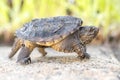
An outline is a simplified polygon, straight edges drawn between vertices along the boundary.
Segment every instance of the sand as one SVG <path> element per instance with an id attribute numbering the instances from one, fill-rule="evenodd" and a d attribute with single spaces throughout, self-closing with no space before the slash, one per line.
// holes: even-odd
<path id="1" fill-rule="evenodd" d="M 12 59 L 8 59 L 8 55 L 10 51 L 11 47 L 3 46 L 1 46 L 0 49 L 0 80 L 120 80 L 120 64 L 113 55 L 110 49 L 106 47 L 102 46 L 88 46 L 87 52 L 91 55 L 91 58 L 89 60 L 85 60 L 81 61 L 77 58 L 76 59 L 77 55 L 76 53 L 66 53 L 58 52 L 50 48 L 47 48 L 46 51 L 48 52 L 47 56 L 43 57 L 41 55 L 37 50 L 37 49 L 34 50 L 31 55 L 32 63 L 28 65 L 21 65 L 17 63 L 16 62 L 17 57 L 18 53 Z"/>

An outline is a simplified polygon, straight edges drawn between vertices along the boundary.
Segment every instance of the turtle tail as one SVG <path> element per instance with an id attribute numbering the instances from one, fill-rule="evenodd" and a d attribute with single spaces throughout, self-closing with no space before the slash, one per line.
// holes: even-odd
<path id="1" fill-rule="evenodd" d="M 10 53 L 8 57 L 11 58 L 14 56 L 21 47 L 22 45 L 22 40 L 18 38 L 16 38 L 12 48 Z"/>

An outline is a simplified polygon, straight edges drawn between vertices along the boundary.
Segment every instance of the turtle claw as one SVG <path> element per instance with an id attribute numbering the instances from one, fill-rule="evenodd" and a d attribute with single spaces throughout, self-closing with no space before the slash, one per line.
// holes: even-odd
<path id="1" fill-rule="evenodd" d="M 31 63 L 31 59 L 32 58 L 28 57 L 17 61 L 17 63 L 19 63 L 23 65 L 26 65 Z"/>
<path id="2" fill-rule="evenodd" d="M 87 59 L 90 59 L 90 55 L 88 53 L 84 53 L 84 55 L 83 56 L 79 56 L 77 57 L 81 60 Z"/>

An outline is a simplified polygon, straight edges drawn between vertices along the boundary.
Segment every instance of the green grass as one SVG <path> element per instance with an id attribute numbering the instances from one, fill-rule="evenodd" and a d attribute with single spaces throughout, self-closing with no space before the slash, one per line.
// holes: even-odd
<path id="1" fill-rule="evenodd" d="M 94 25 L 99 27 L 101 26 L 103 27 L 103 31 L 104 35 L 108 34 L 110 26 L 113 24 L 117 24 L 120 23 L 120 5 L 119 7 L 120 0 L 73 0 L 73 2 L 69 2 L 69 0 L 12 0 L 12 6 L 8 4 L 8 1 L 10 0 L 1 0 L 0 3 L 0 30 L 6 29 L 6 30 L 10 31 L 14 31 L 18 28 L 22 26 L 22 24 L 31 20 L 31 19 L 45 17 L 50 17 L 55 16 L 66 15 L 69 13 L 74 16 L 82 18 L 84 22 L 84 25 Z"/>

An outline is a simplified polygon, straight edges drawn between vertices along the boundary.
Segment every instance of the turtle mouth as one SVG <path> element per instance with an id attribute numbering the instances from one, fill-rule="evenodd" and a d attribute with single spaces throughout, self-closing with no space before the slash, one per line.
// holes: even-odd
<path id="1" fill-rule="evenodd" d="M 99 31 L 99 28 L 95 28 L 94 31 L 94 37 L 96 37 Z"/>

